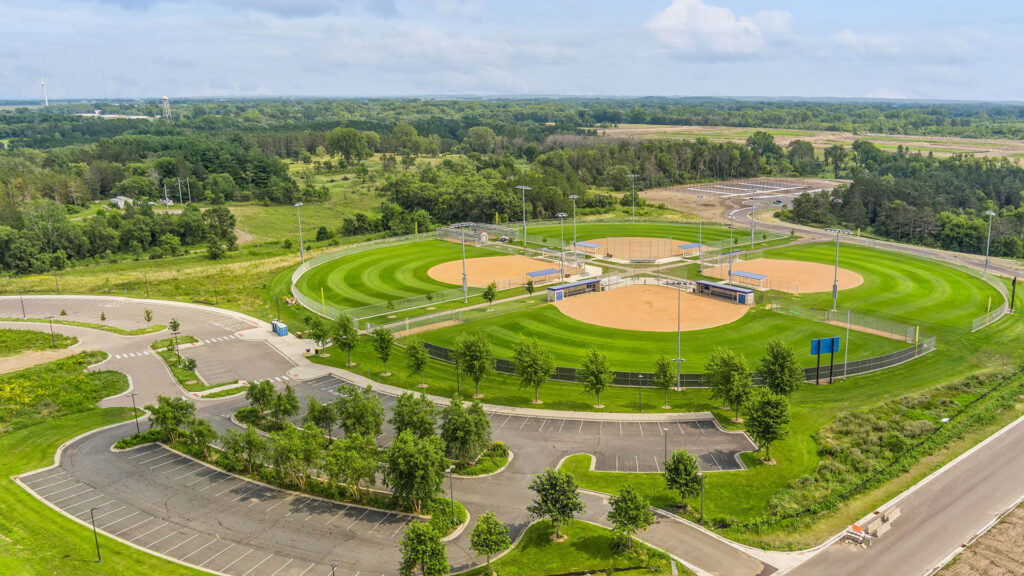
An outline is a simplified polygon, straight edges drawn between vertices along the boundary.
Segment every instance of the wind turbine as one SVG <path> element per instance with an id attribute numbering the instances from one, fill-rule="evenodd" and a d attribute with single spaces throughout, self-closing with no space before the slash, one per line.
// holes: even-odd
<path id="1" fill-rule="evenodd" d="M 44 98 L 44 107 L 48 107 L 48 100 L 46 88 L 45 79 L 41 78 L 40 86 L 42 87 Z"/>

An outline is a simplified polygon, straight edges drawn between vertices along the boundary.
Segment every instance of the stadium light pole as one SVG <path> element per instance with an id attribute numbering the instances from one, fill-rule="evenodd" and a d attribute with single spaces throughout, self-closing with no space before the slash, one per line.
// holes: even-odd
<path id="1" fill-rule="evenodd" d="M 573 201 L 573 237 L 574 255 L 573 262 L 574 260 L 574 265 L 578 265 L 578 257 L 576 244 L 577 244 L 576 212 L 576 199 L 580 196 L 573 194 L 568 197 Z"/>
<path id="2" fill-rule="evenodd" d="M 637 174 L 629 174 L 628 176 L 631 180 L 631 196 L 632 204 L 631 221 L 635 224 L 635 207 L 636 203 L 635 188 L 635 179 L 640 176 Z"/>
<path id="3" fill-rule="evenodd" d="M 990 210 L 985 212 L 989 217 L 988 235 L 986 245 L 986 251 L 983 275 L 983 279 L 987 277 L 987 272 L 990 262 L 989 253 L 990 255 L 990 246 L 992 226 L 993 218 L 996 214 Z"/>
<path id="4" fill-rule="evenodd" d="M 836 232 L 836 247 L 834 273 L 834 281 L 832 293 L 833 304 L 832 308 L 832 312 L 836 311 L 838 288 L 838 273 L 839 253 L 840 235 L 850 235 L 854 234 L 850 230 L 827 228 L 826 232 Z"/>
<path id="5" fill-rule="evenodd" d="M 638 413 L 642 413 L 642 387 L 643 389 L 642 381 L 643 375 L 639 374 L 638 376 L 640 383 L 637 388 L 638 390 Z"/>
<path id="6" fill-rule="evenodd" d="M 755 204 L 756 198 L 750 197 L 749 199 L 751 206 L 750 214 L 751 234 L 750 241 L 750 245 L 751 251 L 754 247 L 755 227 L 755 208 L 756 210 Z"/>
<path id="7" fill-rule="evenodd" d="M 335 571 L 338 564 L 337 562 L 332 562 L 331 565 L 331 570 L 332 568 L 331 575 L 331 576 L 335 576 Z"/>
<path id="8" fill-rule="evenodd" d="M 468 282 L 466 266 L 465 241 L 465 227 L 461 227 L 462 262 L 462 284 L 464 295 L 464 303 L 468 303 Z"/>
<path id="9" fill-rule="evenodd" d="M 698 202 L 699 222 L 699 234 L 698 236 L 699 266 L 701 273 L 703 269 L 703 254 L 702 223 L 703 205 L 702 201 L 704 197 L 703 195 L 697 195 Z"/>
<path id="10" fill-rule="evenodd" d="M 525 194 L 527 190 L 532 190 L 531 186 L 521 185 L 516 185 L 515 188 L 521 190 L 522 196 L 522 214 L 523 232 L 523 236 L 522 241 L 525 249 L 526 243 L 526 221 L 525 198 Z"/>
<path id="11" fill-rule="evenodd" d="M 565 212 L 560 212 L 555 215 L 560 219 L 560 266 L 561 270 L 560 273 L 562 282 L 565 278 L 564 267 L 564 219 L 568 216 Z"/>
<path id="12" fill-rule="evenodd" d="M 677 354 L 674 360 L 677 367 L 677 378 L 675 387 L 677 391 L 680 389 L 681 363 L 686 360 L 681 358 L 681 289 L 683 285 L 683 281 L 672 281 L 667 284 L 677 288 Z"/>
<path id="13" fill-rule="evenodd" d="M 304 264 L 304 247 L 302 238 L 301 217 L 301 208 L 304 204 L 302 202 L 298 202 L 293 205 L 297 208 L 297 214 L 298 228 L 300 247 L 300 254 L 301 264 Z"/>
<path id="14" fill-rule="evenodd" d="M 728 254 L 728 277 L 727 281 L 731 286 L 732 277 L 733 253 L 733 232 L 735 221 L 735 214 L 729 214 L 728 217 L 730 220 L 729 226 L 730 234 L 730 244 Z"/>

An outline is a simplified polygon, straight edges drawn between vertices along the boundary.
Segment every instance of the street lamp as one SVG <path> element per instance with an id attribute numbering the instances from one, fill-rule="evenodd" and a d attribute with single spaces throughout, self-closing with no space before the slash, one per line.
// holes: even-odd
<path id="1" fill-rule="evenodd" d="M 667 436 L 669 431 L 668 428 L 662 428 L 663 435 L 664 439 L 664 444 L 663 465 L 667 460 Z"/>
<path id="2" fill-rule="evenodd" d="M 573 201 L 573 228 L 574 264 L 578 266 L 577 241 L 576 218 L 576 200 L 580 196 L 573 194 L 568 197 Z"/>
<path id="3" fill-rule="evenodd" d="M 839 252 L 840 235 L 853 235 L 852 231 L 841 229 L 834 229 L 830 228 L 824 230 L 827 232 L 836 232 L 836 251 L 834 273 L 834 281 L 832 293 L 833 301 L 832 311 L 836 312 L 836 307 L 838 291 L 838 274 Z"/>
<path id="4" fill-rule="evenodd" d="M 560 212 L 555 215 L 560 219 L 560 256 L 561 280 L 565 280 L 564 263 L 564 219 L 568 216 L 565 212 Z"/>
<path id="5" fill-rule="evenodd" d="M 527 190 L 532 190 L 531 186 L 521 185 L 516 185 L 515 188 L 521 190 L 522 194 L 522 211 L 523 233 L 523 238 L 522 238 L 524 249 L 526 245 L 526 221 L 525 198 L 525 194 Z"/>
<path id="6" fill-rule="evenodd" d="M 138 394 L 135 392 L 131 392 L 129 395 L 131 396 L 133 407 L 133 413 L 135 420 L 137 430 L 137 434 L 141 435 L 140 425 L 138 419 L 138 412 L 136 407 L 135 398 Z"/>
<path id="7" fill-rule="evenodd" d="M 332 562 L 331 565 L 332 570 L 331 575 L 331 576 L 335 576 L 335 571 L 338 564 L 337 562 Z"/>
<path id="8" fill-rule="evenodd" d="M 53 316 L 48 316 L 47 318 L 49 322 L 49 325 L 51 337 L 51 347 L 55 349 L 55 339 L 53 329 L 53 324 L 52 322 Z"/>
<path id="9" fill-rule="evenodd" d="M 642 381 L 643 375 L 638 373 L 638 378 L 640 382 L 637 388 L 638 392 L 638 413 L 642 413 L 642 392 L 643 386 Z"/>
<path id="10" fill-rule="evenodd" d="M 751 251 L 754 247 L 755 227 L 755 207 L 754 203 L 757 199 L 755 197 L 747 198 L 751 205 L 751 210 L 749 215 L 750 219 L 751 229 L 750 245 Z"/>
<path id="11" fill-rule="evenodd" d="M 102 562 L 98 540 L 98 536 L 95 523 L 94 511 L 99 508 L 90 508 L 90 515 L 92 526 L 94 533 L 94 539 L 96 548 L 97 556 L 97 564 Z"/>
<path id="12" fill-rule="evenodd" d="M 628 176 L 631 180 L 631 190 L 632 198 L 631 196 L 632 204 L 632 212 L 631 219 L 635 224 L 635 207 L 636 203 L 635 188 L 635 179 L 640 176 L 637 174 L 629 174 Z"/>
<path id="13" fill-rule="evenodd" d="M 301 208 L 304 204 L 302 202 L 298 202 L 293 205 L 297 208 L 298 232 L 299 232 L 300 252 L 301 263 L 304 264 L 304 247 L 302 238 L 301 217 Z"/>
<path id="14" fill-rule="evenodd" d="M 704 525 L 704 489 L 705 485 L 704 478 L 704 474 L 702 471 L 697 473 L 700 479 L 701 493 L 700 518 L 700 525 Z"/>
<path id="15" fill-rule="evenodd" d="M 27 316 L 24 301 L 23 292 L 19 290 L 19 294 L 23 315 L 23 319 L 27 319 Z"/>
<path id="16" fill-rule="evenodd" d="M 730 286 L 732 282 L 733 252 L 733 248 L 734 244 L 733 235 L 734 224 L 736 218 L 734 214 L 729 214 L 728 217 L 730 220 L 729 226 L 730 234 L 730 242 L 728 254 L 728 277 L 727 281 Z"/>
<path id="17" fill-rule="evenodd" d="M 986 252 L 984 268 L 983 274 L 983 278 L 987 276 L 987 272 L 990 262 L 989 255 L 991 236 L 993 217 L 997 214 L 990 210 L 984 213 L 989 216 L 988 236 L 986 246 Z"/>
<path id="18" fill-rule="evenodd" d="M 174 340 L 174 348 L 176 353 L 177 361 L 177 366 L 180 367 L 180 355 L 177 337 L 180 332 L 176 331 L 172 331 L 172 336 Z"/>
<path id="19" fill-rule="evenodd" d="M 454 497 L 453 484 L 453 471 L 456 465 L 452 464 L 446 471 L 449 476 L 450 489 L 451 511 L 451 526 L 454 527 L 456 522 L 455 515 Z"/>

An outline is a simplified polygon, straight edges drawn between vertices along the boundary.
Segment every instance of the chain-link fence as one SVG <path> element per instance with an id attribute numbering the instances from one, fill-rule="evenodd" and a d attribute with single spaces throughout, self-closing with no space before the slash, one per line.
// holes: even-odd
<path id="1" fill-rule="evenodd" d="M 824 323 L 860 332 L 872 334 L 909 343 L 920 340 L 917 327 L 888 319 L 880 318 L 850 310 L 824 310 L 807 308 L 787 302 L 782 302 L 777 298 L 771 298 L 768 303 L 767 308 L 776 313 L 812 321 Z"/>
<path id="2" fill-rule="evenodd" d="M 999 307 L 984 314 L 972 320 L 971 332 L 977 331 L 995 322 L 1007 313 L 1008 307 L 1006 302 Z"/>

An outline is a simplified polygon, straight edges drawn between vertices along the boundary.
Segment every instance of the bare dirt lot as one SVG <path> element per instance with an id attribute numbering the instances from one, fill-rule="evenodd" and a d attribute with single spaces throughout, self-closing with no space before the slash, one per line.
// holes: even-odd
<path id="1" fill-rule="evenodd" d="M 528 281 L 527 273 L 550 269 L 558 269 L 560 263 L 534 259 L 518 255 L 472 258 L 466 260 L 466 272 L 469 285 L 475 287 L 485 287 L 492 282 L 497 282 L 499 289 L 523 285 Z M 434 266 L 428 271 L 428 275 L 438 281 L 458 285 L 462 285 L 462 260 L 454 260 Z M 559 275 L 554 275 L 534 280 L 538 283 L 556 281 Z M 582 270 L 566 265 L 565 270 L 566 275 L 579 274 Z"/>
<path id="2" fill-rule="evenodd" d="M 24 369 L 44 363 L 49 362 L 70 356 L 76 353 L 78 349 L 65 348 L 64 349 L 33 351 L 28 351 L 9 357 L 0 358 L 0 374 L 11 372 Z"/>
<path id="3" fill-rule="evenodd" d="M 764 287 L 797 294 L 816 292 L 828 292 L 832 290 L 834 275 L 834 267 L 826 264 L 788 260 L 759 258 L 747 261 L 736 261 L 731 265 L 734 274 L 733 281 L 746 283 L 752 281 L 736 277 L 734 272 L 741 271 L 769 276 L 764 282 Z M 840 268 L 838 272 L 838 285 L 841 290 L 855 287 L 863 283 L 863 277 L 852 271 Z M 721 265 L 713 268 L 704 269 L 704 274 L 726 280 L 729 270 L 728 265 Z"/>
<path id="4" fill-rule="evenodd" d="M 1015 576 L 1024 574 L 1024 556 L 1021 552 L 1024 548 L 1024 508 L 1018 507 L 1001 522 L 992 528 L 959 556 L 953 565 L 940 571 L 938 576 Z"/>
<path id="5" fill-rule="evenodd" d="M 616 289 L 573 297 L 554 304 L 563 314 L 580 321 L 605 327 L 629 330 L 660 332 L 674 332 L 677 328 L 677 290 L 671 287 L 654 285 L 634 285 Z M 734 322 L 743 316 L 750 308 L 746 306 L 683 292 L 678 295 L 681 299 L 681 329 L 685 331 L 709 328 Z"/>
<path id="6" fill-rule="evenodd" d="M 628 124 L 622 124 L 613 128 L 598 128 L 598 134 L 609 137 L 647 139 L 666 138 L 683 138 L 690 139 L 702 137 L 715 141 L 745 142 L 747 137 L 757 130 L 763 130 L 773 134 L 777 144 L 784 147 L 792 141 L 797 139 L 811 142 L 818 149 L 836 144 L 849 145 L 858 140 L 868 140 L 882 149 L 893 151 L 900 145 L 925 154 L 932 153 L 938 156 L 947 156 L 958 153 L 1019 158 L 1024 156 L 1024 142 L 998 139 L 979 139 L 933 136 L 910 136 L 805 130 L 744 128 L 717 126 L 679 126 Z"/>

